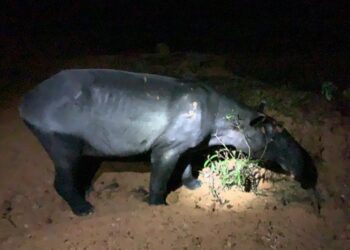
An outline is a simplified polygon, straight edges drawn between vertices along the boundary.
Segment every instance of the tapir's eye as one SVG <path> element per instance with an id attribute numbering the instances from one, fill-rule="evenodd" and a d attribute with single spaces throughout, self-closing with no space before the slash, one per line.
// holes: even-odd
<path id="1" fill-rule="evenodd" d="M 261 124 L 265 121 L 266 117 L 266 116 L 261 115 L 255 118 L 250 122 L 250 126 L 254 126 L 252 127 L 256 126 L 263 125 Z"/>
<path id="2" fill-rule="evenodd" d="M 285 129 L 281 126 L 277 125 L 276 127 L 276 131 L 279 133 L 282 133 L 284 130 Z"/>

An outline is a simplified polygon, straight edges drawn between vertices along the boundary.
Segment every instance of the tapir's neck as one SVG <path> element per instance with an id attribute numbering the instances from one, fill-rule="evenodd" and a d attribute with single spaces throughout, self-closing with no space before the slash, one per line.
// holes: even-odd
<path id="1" fill-rule="evenodd" d="M 237 117 L 242 113 L 241 109 L 242 109 L 238 103 L 224 96 L 221 96 L 219 101 L 213 129 L 213 133 L 216 133 L 222 131 L 222 132 L 227 130 L 228 129 L 232 128 L 233 120 L 238 118 Z"/>
<path id="2" fill-rule="evenodd" d="M 221 97 L 218 106 L 218 110 L 215 119 L 214 125 L 212 131 L 211 138 L 209 142 L 210 146 L 220 145 L 233 146 L 238 149 L 247 152 L 249 151 L 246 139 L 244 133 L 243 128 L 248 126 L 251 119 L 257 115 L 256 111 L 240 103 L 225 97 Z"/>

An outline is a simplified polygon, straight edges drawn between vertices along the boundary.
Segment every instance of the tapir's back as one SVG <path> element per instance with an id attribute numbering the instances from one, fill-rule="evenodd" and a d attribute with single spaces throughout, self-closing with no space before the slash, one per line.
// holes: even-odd
<path id="1" fill-rule="evenodd" d="M 176 87 L 178 90 L 181 85 L 177 80 L 173 78 L 154 75 L 113 70 L 97 69 L 84 69 L 80 70 L 64 70 L 44 81 L 26 94 L 20 108 L 21 117 L 31 123 L 39 126 L 47 130 L 53 130 L 57 129 L 53 123 L 55 119 L 51 116 L 59 110 L 62 115 L 69 116 L 76 112 L 78 115 L 87 111 L 95 113 L 106 113 L 110 107 L 115 111 L 118 105 L 123 106 L 123 99 L 128 98 L 127 106 L 132 104 L 131 99 L 147 99 L 148 103 L 152 103 L 152 98 L 157 104 L 172 93 Z"/>
<path id="2" fill-rule="evenodd" d="M 141 151 L 148 148 L 166 128 L 176 108 L 175 101 L 187 94 L 195 92 L 194 85 L 183 83 L 174 78 L 149 74 L 135 73 L 123 71 L 98 69 L 88 69 L 84 70 L 69 70 L 63 71 L 46 80 L 27 94 L 20 108 L 21 117 L 28 122 L 44 131 L 73 134 L 81 137 L 100 150 L 107 152 L 112 150 L 120 152 L 124 151 L 119 142 L 123 142 L 128 151 L 134 147 Z M 118 137 L 118 141 L 112 139 Z"/>

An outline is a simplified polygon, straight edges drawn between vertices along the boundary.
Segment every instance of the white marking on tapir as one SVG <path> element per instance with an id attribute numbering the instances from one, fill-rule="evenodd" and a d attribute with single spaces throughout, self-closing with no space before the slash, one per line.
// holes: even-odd
<path id="1" fill-rule="evenodd" d="M 163 154 L 163 156 L 165 160 L 169 160 L 173 155 L 174 152 L 172 151 L 174 150 L 170 150 L 166 152 Z"/>
<path id="2" fill-rule="evenodd" d="M 197 102 L 193 102 L 192 105 L 193 105 L 193 109 L 196 110 L 197 109 L 198 103 Z"/>
<path id="3" fill-rule="evenodd" d="M 185 114 L 186 116 L 191 118 L 195 118 L 196 114 L 196 112 L 195 112 L 197 109 L 198 104 L 197 102 L 193 102 L 192 105 L 192 110 L 188 111 L 189 112 Z"/>
<path id="4" fill-rule="evenodd" d="M 81 96 L 82 92 L 83 91 L 79 91 L 74 97 L 74 99 L 77 99 Z"/>

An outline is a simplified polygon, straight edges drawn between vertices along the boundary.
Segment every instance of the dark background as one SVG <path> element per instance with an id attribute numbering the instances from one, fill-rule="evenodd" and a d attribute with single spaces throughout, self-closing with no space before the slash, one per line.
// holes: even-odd
<path id="1" fill-rule="evenodd" d="M 112 1 L 4 1 L 1 24 L 1 53 L 7 56 L 28 57 L 38 55 L 54 57 L 68 57 L 89 54 L 113 54 L 127 51 L 132 52 L 153 52 L 156 44 L 161 42 L 167 44 L 172 51 L 186 51 L 223 53 L 227 55 L 238 55 L 242 58 L 260 59 L 268 58 L 273 66 L 282 59 L 297 55 L 299 57 L 289 62 L 292 68 L 296 64 L 305 64 L 315 82 L 330 80 L 343 87 L 349 83 L 348 69 L 350 36 L 349 1 L 306 0 L 302 1 L 279 0 L 195 1 L 134 1 L 130 0 Z M 252 74 L 249 70 L 249 62 L 242 62 L 240 74 Z M 267 77 L 267 80 L 278 81 L 282 77 Z M 287 74 L 299 74 L 292 70 Z"/>

